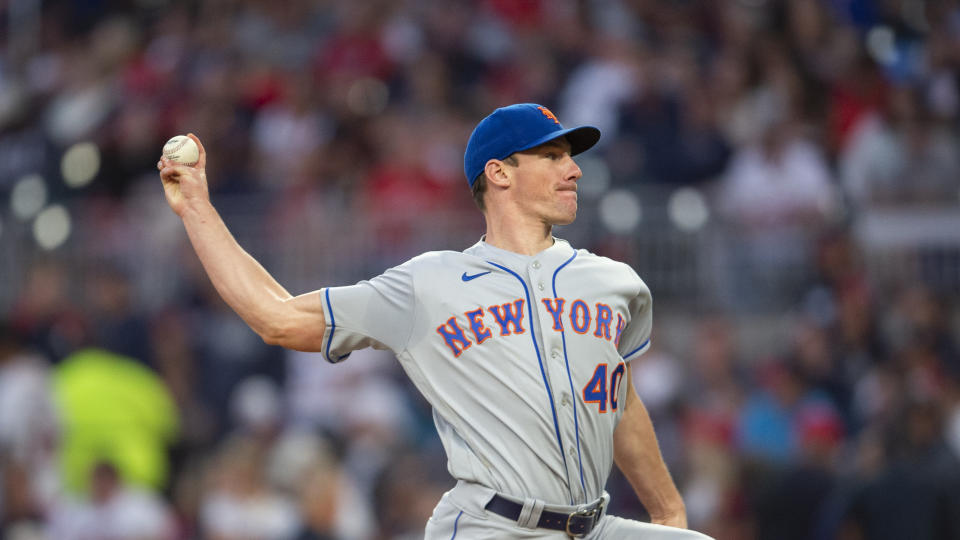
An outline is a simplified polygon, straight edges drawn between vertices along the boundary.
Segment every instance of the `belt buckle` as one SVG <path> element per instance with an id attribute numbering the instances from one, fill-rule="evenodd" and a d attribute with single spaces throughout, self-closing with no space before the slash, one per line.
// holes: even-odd
<path id="1" fill-rule="evenodd" d="M 588 510 L 579 510 L 569 514 L 567 520 L 565 528 L 565 532 L 572 537 L 582 537 L 589 533 L 592 529 L 592 526 L 582 533 L 575 533 L 570 530 L 571 520 L 575 517 L 585 517 L 590 518 L 595 516 L 598 512 L 599 508 L 595 508 Z"/>

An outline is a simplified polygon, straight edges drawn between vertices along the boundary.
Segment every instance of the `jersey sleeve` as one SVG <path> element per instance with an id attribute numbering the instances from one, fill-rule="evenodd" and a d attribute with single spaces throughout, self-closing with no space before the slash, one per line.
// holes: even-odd
<path id="1" fill-rule="evenodd" d="M 398 352 L 404 349 L 412 329 L 415 305 L 414 285 L 409 261 L 403 265 L 390 269 L 375 278 L 349 286 L 325 288 L 321 290 L 321 299 L 324 305 L 325 327 L 322 353 L 329 362 L 336 363 L 346 359 L 352 351 L 368 347 L 391 350 Z"/>
<path id="2" fill-rule="evenodd" d="M 643 354 L 650 346 L 650 338 L 652 327 L 652 297 L 648 287 L 631 269 L 634 278 L 639 284 L 639 292 L 628 302 L 628 309 L 630 313 L 630 319 L 620 336 L 618 347 L 621 357 L 628 362 Z"/>

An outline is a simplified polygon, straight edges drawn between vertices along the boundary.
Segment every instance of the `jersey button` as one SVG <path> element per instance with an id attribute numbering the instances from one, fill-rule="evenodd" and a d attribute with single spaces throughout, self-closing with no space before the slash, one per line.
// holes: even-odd
<path id="1" fill-rule="evenodd" d="M 576 457 L 576 448 L 572 446 L 570 448 L 569 446 L 568 452 L 572 457 Z"/>
<path id="2" fill-rule="evenodd" d="M 532 264 L 533 269 L 537 269 L 541 268 L 541 264 L 540 262 L 535 260 Z"/>
<path id="3" fill-rule="evenodd" d="M 538 288 L 541 292 L 542 291 L 546 288 L 545 287 L 543 283 L 544 282 L 538 282 Z"/>
<path id="4" fill-rule="evenodd" d="M 555 359 L 559 357 L 559 355 L 560 355 L 558 350 L 554 349 L 551 353 L 551 357 Z"/>
<path id="5" fill-rule="evenodd" d="M 564 406 L 569 406 L 570 402 L 570 398 L 569 394 L 565 393 L 563 393 L 561 400 L 561 404 Z"/>

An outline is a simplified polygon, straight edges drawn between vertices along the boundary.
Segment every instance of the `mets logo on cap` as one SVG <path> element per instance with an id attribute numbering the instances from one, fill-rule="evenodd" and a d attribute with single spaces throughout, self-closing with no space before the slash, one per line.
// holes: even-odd
<path id="1" fill-rule="evenodd" d="M 558 125 L 560 125 L 558 118 L 554 114 L 554 113 L 547 108 L 543 106 L 537 106 L 537 109 L 545 116 L 549 119 L 553 121 Z"/>

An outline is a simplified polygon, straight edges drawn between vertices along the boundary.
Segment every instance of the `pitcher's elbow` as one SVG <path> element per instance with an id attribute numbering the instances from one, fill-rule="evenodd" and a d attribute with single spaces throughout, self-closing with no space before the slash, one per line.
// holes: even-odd
<path id="1" fill-rule="evenodd" d="M 282 346 L 283 342 L 281 336 L 265 332 L 258 332 L 259 336 L 266 345 L 273 346 Z"/>
<path id="2" fill-rule="evenodd" d="M 257 325 L 254 329 L 265 344 L 272 346 L 284 346 L 287 340 L 289 333 L 287 329 L 282 325 L 275 322 L 270 322 Z"/>

